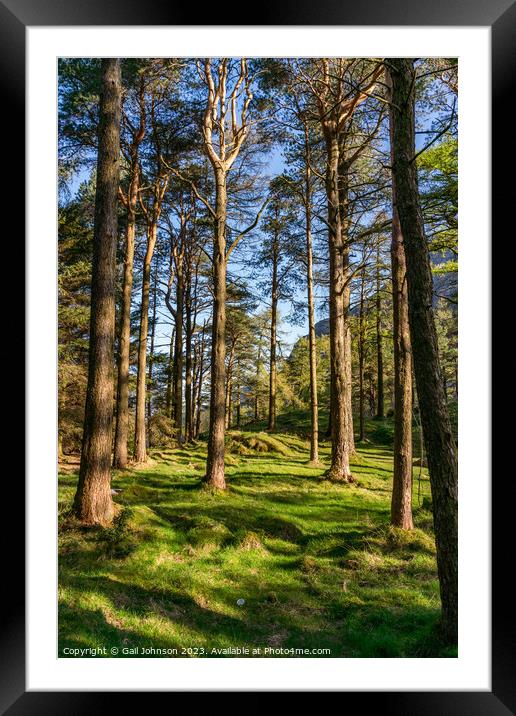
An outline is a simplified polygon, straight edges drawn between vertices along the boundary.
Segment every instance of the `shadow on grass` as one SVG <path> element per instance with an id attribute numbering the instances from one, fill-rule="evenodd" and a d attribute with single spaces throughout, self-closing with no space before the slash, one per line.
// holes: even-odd
<path id="1" fill-rule="evenodd" d="M 187 535 L 190 530 L 203 523 L 202 518 L 214 521 L 224 526 L 233 537 L 228 537 L 223 544 L 232 544 L 240 539 L 247 532 L 254 532 L 263 536 L 280 539 L 288 542 L 301 543 L 304 537 L 302 530 L 293 523 L 283 518 L 272 516 L 266 512 L 238 507 L 226 504 L 222 505 L 215 503 L 204 507 L 199 506 L 195 512 L 195 517 L 185 514 L 184 508 L 166 507 L 152 507 L 153 511 L 161 518 L 169 522 L 174 528 L 183 532 Z"/>
<path id="2" fill-rule="evenodd" d="M 415 513 L 416 523 L 427 531 L 405 538 L 390 533 L 388 500 L 391 453 L 384 448 L 361 450 L 355 470 L 363 489 L 320 481 L 323 470 L 306 466 L 307 456 L 293 438 L 283 441 L 297 452 L 287 458 L 271 453 L 246 456 L 227 468 L 229 491 L 220 495 L 202 493 L 202 464 L 186 450 L 173 451 L 175 470 L 163 464 L 116 476 L 113 483 L 123 491 L 114 499 L 134 512 L 130 530 L 63 531 L 59 582 L 64 591 L 60 612 L 60 645 L 81 648 L 99 643 L 129 648 L 146 642 L 157 648 L 176 649 L 195 637 L 212 645 L 265 644 L 332 648 L 332 656 L 362 657 L 453 656 L 451 652 L 444 653 L 434 634 L 439 615 L 438 590 L 430 525 L 431 513 Z M 67 492 L 76 481 L 71 475 L 60 479 Z M 237 609 L 236 600 L 243 595 L 246 607 Z"/>
<path id="3" fill-rule="evenodd" d="M 79 606 L 73 607 L 63 602 L 60 606 L 60 652 L 64 647 L 85 645 L 80 637 L 81 632 L 84 628 L 91 647 L 91 635 L 94 634 L 99 644 L 122 647 L 140 646 L 150 641 L 136 628 L 132 629 L 122 625 L 126 622 L 138 623 L 150 617 L 156 617 L 169 622 L 207 630 L 212 636 L 232 638 L 242 630 L 242 621 L 196 603 L 184 590 L 159 588 L 147 589 L 132 583 L 120 582 L 104 576 L 74 576 L 67 580 L 66 586 L 84 594 L 91 593 L 96 599 L 100 598 L 113 605 L 103 609 L 91 610 Z M 162 636 L 153 631 L 152 646 L 169 649 L 179 648 L 186 645 L 175 639 Z M 72 637 L 68 636 L 72 630 L 78 632 Z"/>

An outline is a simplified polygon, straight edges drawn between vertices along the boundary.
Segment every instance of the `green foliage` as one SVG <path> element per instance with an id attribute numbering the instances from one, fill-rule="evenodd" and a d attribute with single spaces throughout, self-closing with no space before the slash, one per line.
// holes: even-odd
<path id="1" fill-rule="evenodd" d="M 93 183 L 87 182 L 82 185 L 75 199 L 60 208 L 58 218 L 58 297 L 59 301 L 58 318 L 58 379 L 59 429 L 60 445 L 64 451 L 77 451 L 80 446 L 86 387 L 89 333 L 92 232 Z"/>
<path id="2" fill-rule="evenodd" d="M 290 386 L 292 393 L 295 398 L 290 405 L 285 401 L 285 408 L 294 407 L 307 407 L 310 399 L 309 341 L 307 336 L 299 339 L 294 346 L 284 366 L 283 370 L 286 383 Z M 316 338 L 317 367 L 318 375 L 318 397 L 320 404 L 325 404 L 329 399 L 330 348 L 329 343 L 329 336 L 321 336 Z"/>
<path id="3" fill-rule="evenodd" d="M 435 270 L 439 273 L 453 272 L 457 270 L 458 234 L 458 141 L 452 137 L 447 138 L 423 152 L 418 159 L 418 167 L 421 176 L 423 211 L 430 238 L 430 250 L 440 255 L 440 260 L 436 263 Z"/>

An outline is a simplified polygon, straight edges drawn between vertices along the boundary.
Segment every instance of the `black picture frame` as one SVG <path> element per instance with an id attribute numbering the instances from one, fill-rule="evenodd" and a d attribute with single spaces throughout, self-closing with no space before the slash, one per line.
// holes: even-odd
<path id="1" fill-rule="evenodd" d="M 231 12 L 231 2 L 224 3 L 224 24 L 261 25 L 491 26 L 492 37 L 492 235 L 509 241 L 513 232 L 508 223 L 507 208 L 514 204 L 514 182 L 505 178 L 504 166 L 514 166 L 515 148 L 507 108 L 511 80 L 516 74 L 516 1 L 509 0 L 447 0 L 446 4 L 421 0 L 371 0 L 367 3 L 336 2 L 331 0 L 289 0 L 261 3 L 255 14 L 247 19 Z M 199 25 L 198 18 L 202 16 L 202 25 L 222 24 L 219 9 L 214 4 L 201 10 L 172 0 L 69 0 L 0 0 L 0 77 L 4 144 L 21 148 L 1 178 L 5 185 L 1 197 L 8 197 L 10 215 L 24 216 L 24 173 L 25 65 L 25 31 L 27 26 L 118 25 Z M 499 484 L 493 471 L 492 565 L 493 575 L 492 612 L 492 691 L 444 692 L 346 692 L 343 709 L 366 708 L 401 715 L 451 714 L 492 715 L 516 713 L 516 644 L 513 613 L 513 596 L 506 582 L 514 554 L 508 555 L 504 525 L 511 524 L 513 501 L 507 497 L 507 484 Z M 121 707 L 119 692 L 25 692 L 25 643 L 24 532 L 19 522 L 13 529 L 8 548 L 4 547 L 4 590 L 3 625 L 1 634 L 0 711 L 15 716 L 21 714 L 66 714 L 99 713 Z M 21 515 L 24 502 L 24 486 L 18 465 L 16 477 L 4 480 L 4 498 Z M 209 708 L 227 708 L 226 694 L 218 692 L 209 694 Z M 492 302 L 500 308 L 498 297 L 508 273 L 493 282 Z M 138 708 L 150 694 L 131 693 L 132 708 Z M 258 692 L 252 706 L 259 708 L 266 694 Z M 177 707 L 176 695 L 160 694 L 168 698 L 169 708 Z M 16 242 L 22 247 L 22 226 L 18 221 Z M 23 296 L 17 302 L 17 316 L 21 316 Z M 196 714 L 197 697 L 189 708 Z M 493 385 L 494 409 L 498 403 Z"/>

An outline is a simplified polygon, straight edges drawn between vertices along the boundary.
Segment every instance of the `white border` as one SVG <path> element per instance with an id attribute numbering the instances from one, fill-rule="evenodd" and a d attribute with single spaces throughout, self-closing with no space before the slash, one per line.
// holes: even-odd
<path id="1" fill-rule="evenodd" d="M 490 690 L 490 473 L 489 458 L 490 412 L 489 387 L 490 165 L 489 142 L 490 120 L 490 28 L 294 27 L 160 27 L 152 28 L 121 27 L 27 28 L 28 234 L 28 449 L 27 690 L 261 690 L 289 689 L 298 690 Z M 216 56 L 222 54 L 234 56 L 459 56 L 460 77 L 459 146 L 460 295 L 459 332 L 460 376 L 460 448 L 459 657 L 455 659 L 253 659 L 251 665 L 248 659 L 58 659 L 56 636 L 56 476 L 56 349 L 56 59 L 60 56 Z"/>

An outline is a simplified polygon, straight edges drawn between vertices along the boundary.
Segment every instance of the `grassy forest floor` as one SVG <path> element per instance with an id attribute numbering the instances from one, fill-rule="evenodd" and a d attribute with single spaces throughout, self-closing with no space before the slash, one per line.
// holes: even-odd
<path id="1" fill-rule="evenodd" d="M 69 515 L 77 479 L 73 466 L 59 475 L 59 656 L 65 648 L 118 648 L 117 656 L 135 656 L 129 649 L 148 647 L 168 650 L 167 656 L 224 656 L 232 646 L 261 649 L 250 656 L 293 656 L 265 649 L 330 649 L 311 656 L 372 657 L 456 656 L 456 650 L 441 647 L 438 637 L 439 599 L 427 471 L 416 467 L 414 484 L 415 530 L 406 534 L 389 526 L 393 454 L 388 445 L 392 429 L 389 421 L 367 423 L 367 438 L 359 447 L 351 468 L 358 484 L 337 485 L 321 479 L 326 468 L 309 466 L 309 443 L 291 432 L 290 422 L 302 428 L 303 416 L 281 416 L 277 435 L 247 430 L 229 433 L 227 461 L 228 494 L 211 494 L 199 486 L 207 453 L 204 441 L 181 449 L 153 449 L 148 466 L 115 472 L 112 487 L 121 491 L 114 499 L 122 507 L 112 528 L 80 528 Z M 321 462 L 329 464 L 329 443 L 322 443 Z"/>

